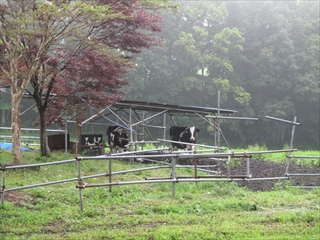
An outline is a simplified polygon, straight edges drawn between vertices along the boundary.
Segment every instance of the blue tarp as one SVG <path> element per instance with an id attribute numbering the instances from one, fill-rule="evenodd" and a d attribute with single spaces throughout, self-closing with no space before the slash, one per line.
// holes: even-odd
<path id="1" fill-rule="evenodd" d="M 12 143 L 10 143 L 0 142 L 0 149 L 11 150 L 12 150 Z M 29 151 L 33 151 L 33 149 L 26 147 L 22 147 L 22 151 L 28 152 Z"/>

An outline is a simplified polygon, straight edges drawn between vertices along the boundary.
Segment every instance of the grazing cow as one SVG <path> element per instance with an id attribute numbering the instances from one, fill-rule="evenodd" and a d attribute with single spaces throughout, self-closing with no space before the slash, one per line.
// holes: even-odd
<path id="1" fill-rule="evenodd" d="M 172 141 L 176 141 L 188 143 L 196 143 L 196 133 L 200 132 L 201 131 L 194 126 L 188 127 L 186 127 L 172 126 L 170 129 L 170 138 Z M 189 150 L 193 150 L 194 148 L 194 146 L 186 144 L 178 143 L 172 143 L 172 148 L 173 146 L 174 150 L 182 149 Z"/>
<path id="2" fill-rule="evenodd" d="M 126 130 L 119 126 L 109 126 L 107 130 L 108 143 L 109 143 L 111 153 L 119 151 L 120 152 L 121 152 L 126 149 L 126 145 L 128 144 L 128 135 L 126 131 Z"/>

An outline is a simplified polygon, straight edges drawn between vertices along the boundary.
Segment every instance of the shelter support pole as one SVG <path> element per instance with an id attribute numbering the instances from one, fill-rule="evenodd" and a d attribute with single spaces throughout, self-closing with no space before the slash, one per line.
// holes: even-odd
<path id="1" fill-rule="evenodd" d="M 164 113 L 163 118 L 163 128 L 164 126 L 163 131 L 163 138 L 166 139 L 166 115 L 168 114 Z M 166 144 L 164 141 L 162 147 L 163 148 L 167 147 L 166 146 Z"/>
<path id="2" fill-rule="evenodd" d="M 220 121 L 221 120 L 217 119 L 217 125 L 218 129 L 217 140 L 218 152 L 220 152 L 219 148 L 220 150 Z M 220 90 L 218 90 L 218 117 L 220 117 Z M 218 172 L 220 172 L 220 161 L 218 161 Z"/>
<path id="3" fill-rule="evenodd" d="M 132 120 L 133 116 L 132 118 L 132 111 L 133 111 L 131 107 L 130 106 L 129 113 L 129 120 L 130 136 L 130 143 L 133 143 L 133 131 L 132 126 L 133 128 Z M 130 144 L 129 150 L 132 151 L 133 149 L 132 144 Z M 134 159 L 132 159 L 134 158 L 130 159 L 130 162 L 134 163 Z"/>
<path id="4" fill-rule="evenodd" d="M 176 157 L 172 157 L 171 159 L 172 167 L 172 172 L 171 176 L 172 180 L 174 180 L 176 179 Z M 176 193 L 175 184 L 177 183 L 174 181 L 172 183 L 172 196 L 175 197 Z"/>
<path id="5" fill-rule="evenodd" d="M 68 137 L 67 129 L 67 119 L 65 122 L 65 155 L 67 158 L 68 148 L 68 140 L 67 142 L 68 138 L 67 135 Z"/>
<path id="6" fill-rule="evenodd" d="M 144 128 L 145 132 L 143 132 L 143 141 L 144 139 L 144 135 L 145 137 L 144 133 L 146 132 L 151 140 L 154 141 L 154 140 L 151 134 L 147 128 L 147 126 L 146 128 L 147 124 L 145 124 L 145 121 L 149 118 L 145 119 L 144 116 L 146 115 L 143 115 L 143 119 L 141 120 L 141 119 L 137 113 L 136 116 L 140 123 L 141 122 L 143 123 L 143 130 Z M 157 147 L 157 145 L 158 144 L 154 143 L 155 147 Z M 131 126 L 133 126 L 137 125 L 135 124 L 133 125 Z"/>
<path id="7" fill-rule="evenodd" d="M 142 127 L 142 139 L 144 142 L 145 138 L 145 127 Z M 142 114 L 142 122 L 143 126 L 145 123 L 144 118 L 145 120 L 145 111 L 143 111 Z M 141 150 L 144 150 L 144 144 L 141 145 Z"/>

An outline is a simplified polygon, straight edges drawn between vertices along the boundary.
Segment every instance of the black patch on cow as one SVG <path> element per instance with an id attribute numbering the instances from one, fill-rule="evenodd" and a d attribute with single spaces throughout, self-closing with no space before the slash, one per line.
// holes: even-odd
<path id="1" fill-rule="evenodd" d="M 190 143 L 196 143 L 196 134 L 201 131 L 193 126 L 189 127 L 185 127 L 173 126 L 170 129 L 170 139 L 173 141 L 183 142 Z M 185 149 L 187 148 L 187 144 L 173 143 L 172 142 L 172 147 L 175 148 L 181 149 Z M 193 136 L 192 135 L 191 130 L 193 127 L 194 131 Z"/>
<path id="2" fill-rule="evenodd" d="M 81 136 L 81 145 L 84 146 L 103 146 L 103 135 L 101 134 L 84 134 L 82 135 Z"/>
<path id="3" fill-rule="evenodd" d="M 125 149 L 127 144 L 128 144 L 128 135 L 125 129 L 119 126 L 109 126 L 106 133 L 108 138 L 108 143 L 110 147 L 110 151 L 112 151 L 114 149 Z"/>

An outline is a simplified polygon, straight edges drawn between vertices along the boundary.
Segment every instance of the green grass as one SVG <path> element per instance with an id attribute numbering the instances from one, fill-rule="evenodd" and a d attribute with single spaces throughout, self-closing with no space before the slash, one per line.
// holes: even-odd
<path id="1" fill-rule="evenodd" d="M 245 188 L 237 187 L 236 183 L 224 182 L 175 183 L 176 197 L 172 197 L 172 183 L 158 183 L 135 185 L 121 185 L 112 187 L 112 192 L 106 187 L 83 188 L 83 199 L 84 211 L 80 211 L 79 190 L 75 187 L 77 182 L 56 184 L 17 191 L 26 197 L 17 206 L 5 199 L 4 208 L 0 210 L 0 239 L 101 239 L 281 239 L 318 239 L 320 235 L 320 212 L 319 189 L 305 190 L 294 188 L 283 189 L 279 188 L 269 192 L 253 192 Z M 69 164 L 44 166 L 37 170 L 23 169 L 6 171 L 6 188 L 11 188 L 26 185 L 77 177 L 77 170 L 76 163 Z M 171 169 L 158 169 L 150 171 L 142 171 L 112 176 L 114 182 L 133 181 L 140 181 L 148 177 L 170 177 Z M 80 163 L 82 176 L 108 172 L 108 164 L 107 160 L 92 161 L 85 160 Z M 48 158 L 39 157 L 38 153 L 24 153 L 24 162 L 33 163 L 55 161 L 75 158 L 71 155 L 65 157 L 65 153 L 54 153 Z M 113 171 L 154 166 L 150 164 L 132 163 L 125 161 L 113 160 Z M 90 179 L 85 179 L 86 184 L 107 183 L 109 177 L 97 177 Z M 11 152 L 1 151 L 1 162 L 11 162 Z M 176 170 L 178 175 L 191 175 L 194 171 L 180 168 Z"/>

